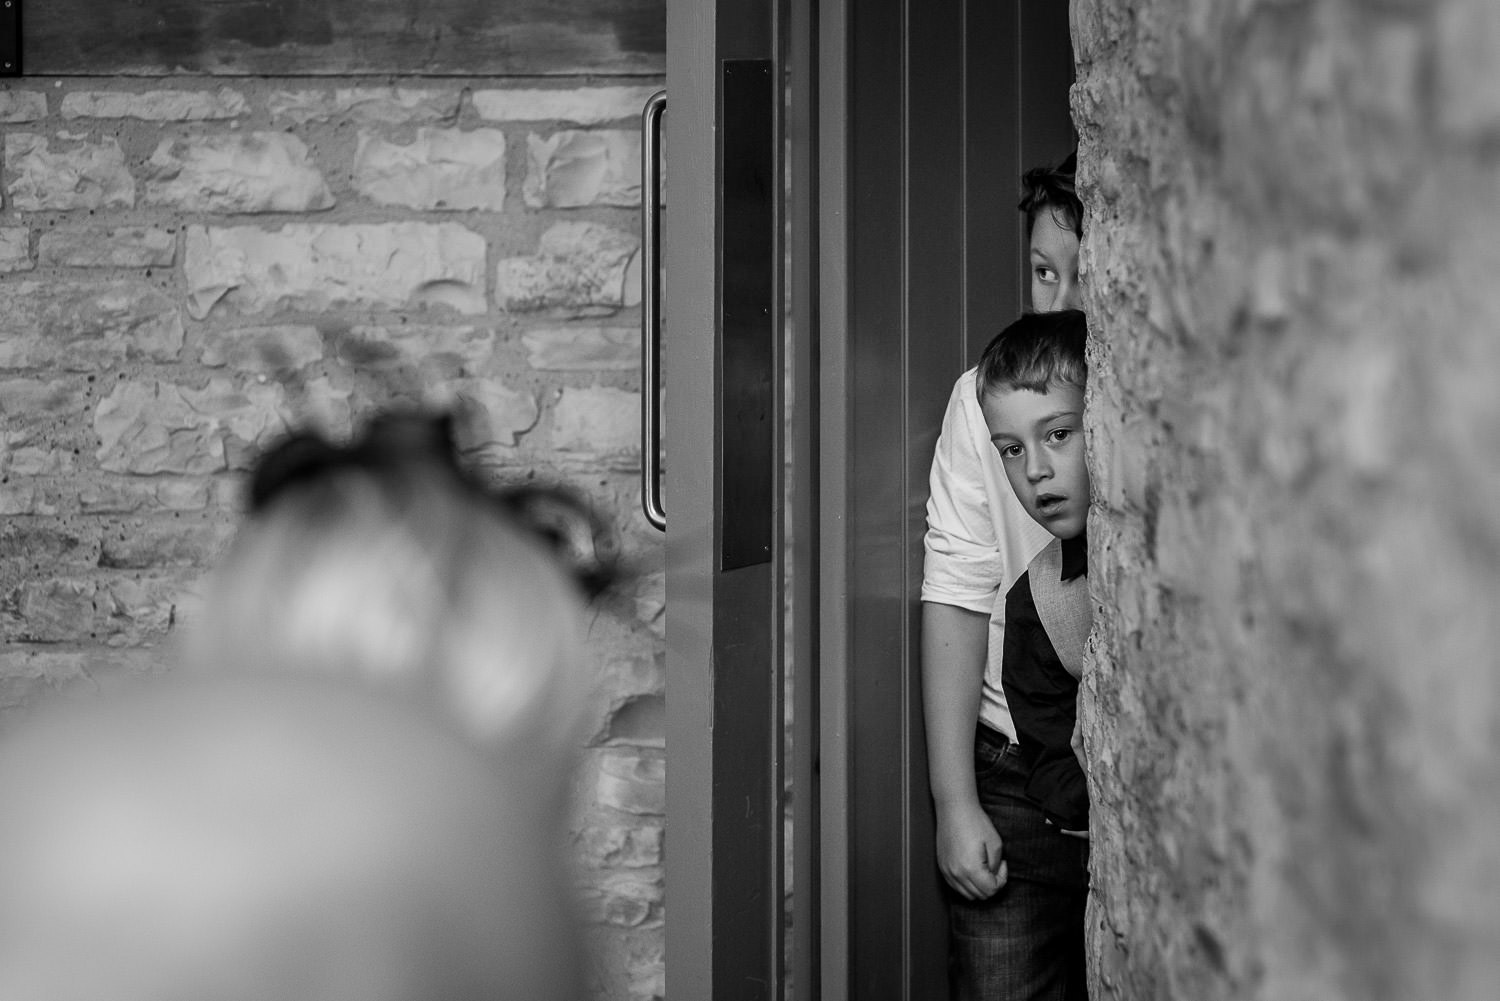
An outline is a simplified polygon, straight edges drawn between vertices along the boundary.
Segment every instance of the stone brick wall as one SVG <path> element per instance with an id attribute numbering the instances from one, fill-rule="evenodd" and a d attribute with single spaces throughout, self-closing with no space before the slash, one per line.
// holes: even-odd
<path id="1" fill-rule="evenodd" d="M 0 712 L 18 712 L 44 689 L 101 686 L 125 674 L 155 669 L 170 631 L 192 615 L 194 586 L 233 532 L 241 474 L 254 450 L 290 424 L 314 423 L 338 435 L 374 409 L 401 403 L 452 404 L 465 416 L 463 446 L 498 476 L 539 475 L 580 485 L 613 514 L 638 577 L 635 593 L 594 617 L 590 645 L 598 669 L 575 840 L 600 959 L 592 980 L 599 999 L 655 998 L 662 994 L 663 693 L 659 540 L 638 515 L 638 111 L 660 82 L 637 78 L 617 86 L 577 79 L 368 81 L 258 78 L 141 80 L 32 78 L 0 84 L 0 627 Z"/>
<path id="2" fill-rule="evenodd" d="M 1073 95 L 1088 232 L 1084 260 L 1093 330 L 1089 425 L 1095 488 L 1091 584 L 1099 612 L 1082 708 L 1096 805 L 1091 943 L 1095 999 L 1490 1000 L 1500 988 L 1500 570 L 1500 236 L 1500 7 L 1487 0 L 1188 3 L 1171 0 L 1073 0 L 1072 15 L 1080 78 Z"/>

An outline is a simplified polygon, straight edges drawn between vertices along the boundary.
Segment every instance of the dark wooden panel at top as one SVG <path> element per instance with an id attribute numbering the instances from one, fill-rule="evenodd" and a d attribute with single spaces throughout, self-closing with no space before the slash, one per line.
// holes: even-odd
<path id="1" fill-rule="evenodd" d="M 29 0 L 23 29 L 27 75 L 302 74 L 332 75 L 389 74 L 483 75 L 604 73 L 662 73 L 665 69 L 665 0 Z"/>

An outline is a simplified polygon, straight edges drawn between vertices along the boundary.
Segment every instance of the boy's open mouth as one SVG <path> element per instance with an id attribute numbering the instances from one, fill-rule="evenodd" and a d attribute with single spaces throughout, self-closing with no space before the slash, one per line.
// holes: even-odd
<path id="1" fill-rule="evenodd" d="M 1050 494 L 1041 494 L 1036 497 L 1035 503 L 1038 510 L 1043 513 L 1052 513 L 1064 503 L 1066 498 L 1060 495 Z"/>

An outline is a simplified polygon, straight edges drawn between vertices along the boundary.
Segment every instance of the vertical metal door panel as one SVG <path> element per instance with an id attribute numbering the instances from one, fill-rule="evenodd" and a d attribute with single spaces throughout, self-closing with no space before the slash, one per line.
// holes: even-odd
<path id="1" fill-rule="evenodd" d="M 904 457 L 900 600 L 905 629 L 898 723 L 901 740 L 903 791 L 902 831 L 906 962 L 904 998 L 947 998 L 947 920 L 923 920 L 928 915 L 946 918 L 943 883 L 935 864 L 935 820 L 929 789 L 920 679 L 920 593 L 928 473 L 945 405 L 956 376 L 966 365 L 960 353 L 966 324 L 967 285 L 965 228 L 972 195 L 966 183 L 965 142 L 969 103 L 954 98 L 963 93 L 968 68 L 964 3 L 932 4 L 908 15 L 905 53 L 906 150 L 903 199 L 906 204 L 903 398 L 905 423 L 891 449 Z"/>
<path id="2" fill-rule="evenodd" d="M 848 255 L 850 244 L 846 191 L 849 157 L 844 113 L 849 101 L 849 13 L 847 0 L 824 0 L 817 5 L 815 58 L 818 69 L 816 84 L 816 237 L 812 242 L 817 269 L 816 370 L 808 380 L 817 393 L 817 432 L 812 438 L 816 450 L 818 506 L 812 514 L 817 520 L 817 648 L 819 819 L 819 997 L 832 1001 L 850 999 L 853 909 L 850 890 L 851 821 L 847 807 L 850 782 L 850 689 L 849 512 L 851 489 L 844 460 L 849 449 L 850 419 L 846 381 L 849 355 Z"/>
<path id="3" fill-rule="evenodd" d="M 1023 235 L 1017 222 L 1018 180 L 1023 165 L 1019 139 L 1021 124 L 1021 88 L 1025 68 L 1019 54 L 1020 8 L 1027 4 L 970 2 L 965 5 L 966 31 L 971 38 L 983 41 L 986 51 L 967 53 L 963 98 L 966 111 L 964 184 L 967 204 L 965 227 L 965 336 L 955 343 L 961 354 L 953 361 L 957 372 L 971 366 L 991 337 L 1020 314 L 1026 303 L 1027 265 Z M 1066 4 L 1048 4 L 1062 8 L 1066 19 Z"/>
<path id="4" fill-rule="evenodd" d="M 715 481 L 714 407 L 716 298 L 713 234 L 681 223 L 714 219 L 716 206 L 715 139 L 717 64 L 712 56 L 716 23 L 713 7 L 684 0 L 669 0 L 667 11 L 667 85 L 670 111 L 665 139 L 668 185 L 663 254 L 666 285 L 662 350 L 666 381 L 664 489 L 671 511 L 666 534 L 667 812 L 670 840 L 666 855 L 667 908 L 665 929 L 668 991 L 673 998 L 713 998 L 714 815 L 710 805 L 713 779 L 714 603 L 716 578 L 715 497 L 704 485 Z"/>
<path id="5" fill-rule="evenodd" d="M 858 3 L 849 6 L 848 159 L 844 202 L 847 207 L 848 321 L 845 390 L 848 396 L 847 553 L 849 747 L 848 752 L 849 996 L 860 1000 L 904 996 L 908 882 L 904 845 L 906 758 L 903 710 L 909 642 L 907 568 L 909 536 L 904 514 L 907 496 L 906 407 L 905 241 L 908 207 L 904 193 L 906 144 L 904 12 L 900 3 Z"/>
<path id="6" fill-rule="evenodd" d="M 664 232 L 666 281 L 662 343 L 666 406 L 667 720 L 668 739 L 667 988 L 672 998 L 754 1001 L 776 997 L 779 989 L 780 872 L 776 864 L 780 823 L 779 560 L 781 470 L 776 452 L 781 394 L 778 378 L 780 315 L 750 319 L 745 310 L 764 311 L 768 275 L 779 266 L 778 173 L 764 179 L 766 134 L 776 135 L 778 93 L 764 77 L 755 85 L 765 105 L 746 115 L 740 98 L 723 90 L 726 60 L 768 60 L 773 56 L 771 0 L 667 0 L 668 62 L 667 183 L 670 187 Z M 773 197 L 744 199 L 745 163 L 735 163 L 726 195 L 724 159 L 743 135 L 760 146 L 759 170 Z M 747 448 L 757 449 L 771 482 L 723 474 Z M 734 535 L 749 521 L 756 560 L 748 560 Z M 754 77 L 731 74 L 731 90 Z"/>
<path id="7" fill-rule="evenodd" d="M 791 325 L 786 363 L 791 369 L 792 396 L 786 446 L 791 458 L 788 489 L 790 544 L 788 573 L 791 591 L 789 643 L 792 671 L 791 806 L 794 816 L 792 832 L 792 935 L 788 960 L 792 997 L 811 1001 L 822 995 L 822 884 L 819 847 L 822 841 L 821 786 L 818 739 L 821 727 L 818 644 L 820 587 L 816 557 L 820 543 L 818 518 L 821 508 L 817 451 L 822 413 L 817 389 L 819 264 L 817 254 L 817 136 L 817 38 L 814 5 L 798 0 L 781 0 L 779 9 L 785 44 L 788 97 L 785 124 L 788 183 L 788 273 L 786 291 Z"/>
<path id="8" fill-rule="evenodd" d="M 967 45 L 965 64 L 967 233 L 964 265 L 968 279 L 966 334 L 961 368 L 971 366 L 990 339 L 1029 306 L 1029 260 L 1025 231 L 1018 228 L 1019 178 L 1024 170 L 1043 164 L 1058 164 L 1077 143 L 1069 109 L 1069 91 L 1074 77 L 1067 3 L 1039 2 L 994 3 L 971 0 L 965 6 Z"/>
<path id="9" fill-rule="evenodd" d="M 695 995 L 720 1001 L 764 1001 L 775 998 L 781 973 L 774 934 L 780 909 L 778 873 L 774 870 L 775 825 L 780 824 L 777 772 L 773 757 L 776 649 L 767 607 L 773 583 L 770 563 L 721 573 L 715 586 L 714 653 L 713 770 L 710 809 L 713 817 L 712 908 L 713 987 L 711 993 Z M 680 957 L 669 956 L 668 974 Z M 677 815 L 669 813 L 669 826 Z"/>

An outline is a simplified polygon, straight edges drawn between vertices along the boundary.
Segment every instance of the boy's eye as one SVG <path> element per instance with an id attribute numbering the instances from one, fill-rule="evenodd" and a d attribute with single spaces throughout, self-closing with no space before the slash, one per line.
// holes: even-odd
<path id="1" fill-rule="evenodd" d="M 1044 266 L 1039 266 L 1033 269 L 1035 276 L 1041 281 L 1045 283 L 1055 283 L 1058 279 L 1058 273 L 1052 268 Z"/>
<path id="2" fill-rule="evenodd" d="M 1017 458 L 1021 453 L 1021 447 L 1017 444 L 1013 443 L 999 446 L 999 452 L 1002 458 L 1009 459 Z"/>
<path id="3" fill-rule="evenodd" d="M 1067 440 L 1073 432 L 1071 428 L 1057 428 L 1052 431 L 1050 435 L 1051 439 L 1056 442 L 1062 442 Z"/>

